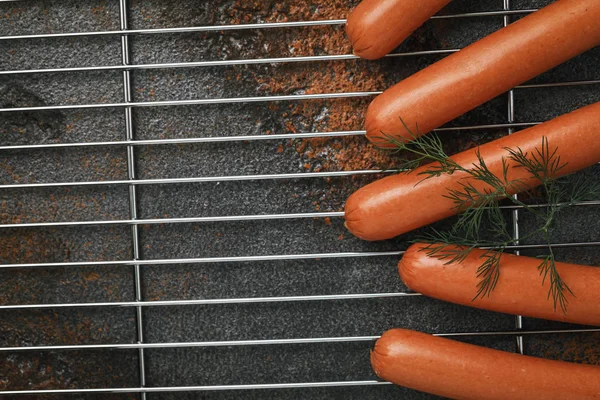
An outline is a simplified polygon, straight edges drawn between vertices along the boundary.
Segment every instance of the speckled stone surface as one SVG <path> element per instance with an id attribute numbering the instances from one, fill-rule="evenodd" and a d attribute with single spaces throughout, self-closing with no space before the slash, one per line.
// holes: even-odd
<path id="1" fill-rule="evenodd" d="M 401 327 L 436 333 L 512 330 L 515 318 L 416 297 L 380 299 L 144 308 L 144 335 L 146 342 L 171 342 L 379 335 L 388 328 Z M 147 301 L 398 292 L 406 290 L 396 273 L 397 256 L 333 259 L 142 266 L 142 298 Z M 132 74 L 132 95 L 136 102 L 330 92 L 382 90 L 444 56 L 428 55 L 391 58 L 373 62 L 355 60 L 331 62 L 136 70 Z M 368 358 L 371 341 L 354 343 L 145 350 L 146 382 L 149 387 L 361 380 L 375 380 Z M 423 229 L 383 243 L 364 243 L 346 232 L 341 218 L 155 225 L 140 226 L 141 258 L 149 259 L 403 250 Z M 133 108 L 135 139 L 148 139 L 257 135 L 359 129 L 369 97 L 339 100 Z M 246 181 L 137 186 L 139 218 L 152 218 L 301 213 L 342 210 L 346 197 L 376 176 L 347 178 Z M 311 143 L 286 139 L 186 145 L 138 146 L 135 150 L 136 177 L 143 179 L 328 171 L 375 168 L 375 162 L 346 163 L 338 160 L 363 150 Z M 341 26 L 324 27 L 130 36 L 131 60 L 136 64 L 286 57 L 301 55 L 345 54 Z M 119 387 L 139 387 L 138 352 L 134 350 L 96 351 L 0 352 L 0 390 Z M 128 10 L 130 29 L 344 18 L 357 1 L 152 0 L 130 0 Z M 0 346 L 136 343 L 136 309 L 107 307 L 0 311 Z M 133 267 L 100 265 L 92 267 L 0 269 L 0 304 L 24 304 L 133 301 L 135 297 Z M 121 225 L 92 227 L 0 229 L 0 260 L 1 264 L 127 260 L 132 258 L 131 227 Z M 0 223 L 129 219 L 129 197 L 126 185 L 30 189 L 0 189 Z M 127 156 L 124 146 L 0 151 L 0 184 L 116 180 L 127 179 Z M 0 145 L 116 141 L 125 139 L 125 116 L 121 107 L 0 114 Z M 123 102 L 123 72 L 110 71 L 0 75 L 0 108 Z M 119 30 L 118 0 L 31 0 L 0 3 L 0 35 Z M 122 57 L 120 36 L 104 36 L 25 40 L 0 40 L 0 70 L 120 65 Z M 148 399 L 428 399 L 434 397 L 402 388 L 388 386 L 149 394 Z M 515 90 L 515 114 L 518 122 L 541 122 L 600 99 L 598 85 Z M 398 50 L 406 52 L 462 47 L 502 27 L 502 16 L 435 20 L 426 24 Z M 568 335 L 526 336 L 527 354 L 598 364 L 599 335 Z M 563 213 L 554 241 L 564 243 L 598 241 L 598 207 L 581 207 Z M 535 79 L 534 83 L 600 80 L 600 49 L 595 49 Z M 507 96 L 503 95 L 452 122 L 450 127 L 507 122 Z M 443 133 L 449 148 L 457 151 L 508 133 L 503 129 Z M 450 14 L 502 9 L 503 0 L 455 0 L 441 13 Z M 560 260 L 600 265 L 599 246 L 558 248 Z M 513 337 L 465 338 L 471 342 L 508 351 L 516 349 Z M 73 399 L 139 399 L 137 394 L 73 395 Z M 512 0 L 512 9 L 530 9 L 549 4 L 551 0 Z M 566 328 L 562 324 L 526 319 L 525 329 Z M 523 235 L 534 223 L 523 216 L 519 224 Z M 591 179 L 599 179 L 600 168 L 583 172 Z M 435 226 L 441 230 L 451 222 L 442 221 Z"/>

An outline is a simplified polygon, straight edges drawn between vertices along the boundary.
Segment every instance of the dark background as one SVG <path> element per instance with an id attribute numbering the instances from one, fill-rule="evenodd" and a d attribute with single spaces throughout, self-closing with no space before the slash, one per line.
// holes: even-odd
<path id="1" fill-rule="evenodd" d="M 379 335 L 393 326 L 435 333 L 513 330 L 515 322 L 511 316 L 475 310 L 419 297 L 304 302 L 143 308 L 145 342 L 169 342 Z M 394 292 L 406 290 L 396 274 L 397 256 L 376 257 L 142 266 L 143 300 L 172 300 Z M 132 72 L 134 102 L 382 90 L 444 56 L 439 54 L 389 58 L 372 62 L 358 60 L 305 63 L 138 70 Z M 369 380 L 376 379 L 367 360 L 371 342 L 145 350 L 147 386 L 169 386 Z M 359 137 L 312 140 L 271 140 L 135 147 L 135 169 L 140 179 L 379 169 L 394 164 L 388 155 L 377 152 Z M 340 217 L 260 221 L 147 225 L 139 227 L 142 259 L 382 251 L 405 249 L 415 233 L 377 244 L 360 241 L 347 232 Z M 133 108 L 136 140 L 360 130 L 368 98 L 168 107 Z M 377 177 L 371 176 L 201 183 L 138 186 L 138 217 L 160 218 L 341 211 L 348 194 Z M 139 64 L 351 53 L 341 26 L 145 35 L 130 36 L 132 63 Z M 0 352 L 0 390 L 121 387 L 139 387 L 137 350 L 94 351 Z M 130 29 L 137 29 L 345 18 L 358 1 L 131 0 L 128 12 Z M 73 344 L 136 343 L 136 309 L 108 307 L 0 310 L 0 347 Z M 26 304 L 135 301 L 133 266 L 0 269 L 0 305 Z M 131 227 L 120 226 L 0 229 L 0 260 L 1 264 L 132 260 Z M 126 185 L 29 189 L 0 188 L 0 223 L 129 219 L 129 199 Z M 0 184 L 116 180 L 128 178 L 125 146 L 79 148 L 0 151 Z M 125 140 L 125 115 L 121 108 L 0 113 L 0 145 L 112 141 Z M 123 80 L 121 71 L 0 75 L 0 107 L 123 102 Z M 0 35 L 119 30 L 118 0 L 31 0 L 0 3 Z M 121 63 L 120 36 L 88 37 L 0 41 L 0 70 L 116 65 Z M 391 386 L 367 387 L 147 394 L 149 399 L 229 399 L 236 398 L 345 399 L 432 398 L 423 394 Z M 598 85 L 519 89 L 515 90 L 516 122 L 539 122 L 600 100 Z M 431 20 L 397 51 L 402 52 L 460 48 L 502 27 L 502 16 Z M 526 354 L 599 364 L 599 334 L 527 335 L 525 345 Z M 564 212 L 553 239 L 559 244 L 597 241 L 600 221 L 597 207 L 589 205 Z M 552 83 L 600 79 L 600 49 L 595 49 L 535 79 L 533 83 Z M 449 124 L 454 127 L 507 123 L 507 95 L 501 96 Z M 506 134 L 506 129 L 451 130 L 442 134 L 451 151 L 458 151 Z M 600 250 L 594 246 L 567 246 L 556 251 L 561 261 L 599 265 Z M 455 0 L 442 14 L 502 10 L 503 0 Z M 515 339 L 509 336 L 465 339 L 494 348 L 515 351 Z M 512 0 L 511 9 L 539 8 L 551 0 Z M 524 329 L 566 328 L 561 324 L 525 319 Z M 137 394 L 107 395 L 74 395 L 70 398 L 138 398 Z M 526 234 L 533 222 L 521 216 L 521 234 Z M 598 180 L 597 167 L 584 172 Z"/>

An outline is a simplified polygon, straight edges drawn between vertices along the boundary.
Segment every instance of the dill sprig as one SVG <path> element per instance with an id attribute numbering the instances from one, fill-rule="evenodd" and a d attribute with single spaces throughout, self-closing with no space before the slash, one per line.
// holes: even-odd
<path id="1" fill-rule="evenodd" d="M 556 311 L 559 307 L 565 314 L 568 306 L 568 295 L 575 296 L 567 284 L 563 281 L 557 269 L 551 238 L 552 228 L 560 211 L 579 202 L 600 197 L 600 183 L 591 184 L 580 178 L 573 180 L 556 178 L 557 174 L 567 165 L 561 161 L 558 149 L 551 147 L 547 138 L 542 136 L 540 147 L 529 153 L 518 147 L 503 149 L 508 153 L 502 159 L 502 173 L 498 175 L 490 170 L 479 150 L 475 150 L 477 161 L 468 166 L 461 166 L 444 151 L 441 139 L 434 132 L 422 137 L 416 128 L 416 134 L 401 120 L 412 140 L 408 142 L 382 133 L 382 139 L 392 144 L 396 153 L 412 154 L 413 158 L 400 161 L 399 172 L 409 172 L 426 163 L 430 163 L 429 167 L 417 173 L 425 180 L 460 172 L 459 189 L 449 189 L 444 196 L 452 201 L 459 218 L 448 231 L 441 232 L 434 230 L 419 240 L 430 244 L 425 250 L 428 255 L 452 263 L 464 261 L 475 248 L 487 249 L 481 257 L 482 262 L 477 271 L 478 283 L 475 299 L 491 295 L 497 284 L 501 273 L 500 262 L 501 256 L 512 246 L 518 244 L 510 232 L 499 201 L 504 199 L 535 216 L 538 223 L 534 230 L 518 240 L 524 240 L 536 236 L 543 237 L 548 250 L 538 267 L 542 285 L 549 284 L 548 297 L 552 299 Z M 546 198 L 545 203 L 527 204 L 511 193 L 531 191 L 533 188 L 521 179 L 511 179 L 509 175 L 511 168 L 522 168 L 538 180 Z M 481 227 L 485 222 L 488 227 L 486 237 L 481 236 Z M 486 185 L 477 185 L 473 182 L 480 182 Z"/>

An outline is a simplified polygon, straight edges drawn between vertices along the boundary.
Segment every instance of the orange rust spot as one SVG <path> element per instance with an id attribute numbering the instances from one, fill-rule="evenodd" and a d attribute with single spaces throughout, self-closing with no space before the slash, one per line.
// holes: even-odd
<path id="1" fill-rule="evenodd" d="M 286 121 L 285 125 L 286 127 L 286 132 L 289 133 L 297 133 L 296 127 L 294 126 L 293 122 L 290 121 Z"/>
<path id="2" fill-rule="evenodd" d="M 84 279 L 89 282 L 97 281 L 100 279 L 100 275 L 96 272 L 90 272 L 84 276 Z"/>
<path id="3" fill-rule="evenodd" d="M 92 8 L 91 12 L 95 14 L 99 13 L 102 13 L 104 11 L 104 7 L 105 6 L 101 5 L 100 6 Z"/>

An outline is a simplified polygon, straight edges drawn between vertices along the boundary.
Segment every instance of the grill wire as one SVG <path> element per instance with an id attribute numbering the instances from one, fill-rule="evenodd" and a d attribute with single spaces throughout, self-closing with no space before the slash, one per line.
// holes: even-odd
<path id="1" fill-rule="evenodd" d="M 167 215 L 150 215 L 142 209 L 149 201 L 141 202 L 141 198 L 155 193 L 191 197 L 195 190 L 201 191 L 205 185 L 215 185 L 215 193 L 224 185 L 266 185 L 271 191 L 293 182 L 303 188 L 342 178 L 343 182 L 353 182 L 352 179 L 371 179 L 390 172 L 384 169 L 254 173 L 242 163 L 239 170 L 205 175 L 203 173 L 181 176 L 156 177 L 145 171 L 154 148 L 192 146 L 197 158 L 205 157 L 201 146 L 273 145 L 271 144 L 291 141 L 341 139 L 364 135 L 364 130 L 323 130 L 310 132 L 232 135 L 210 135 L 210 128 L 207 134 L 194 137 L 136 138 L 139 121 L 144 117 L 135 113 L 142 109 L 160 109 L 167 113 L 182 107 L 225 107 L 255 105 L 265 109 L 310 101 L 344 101 L 371 98 L 381 91 L 330 92 L 329 93 L 297 93 L 239 97 L 173 98 L 167 100 L 137 100 L 136 73 L 169 70 L 218 70 L 220 68 L 282 67 L 298 64 L 298 67 L 325 68 L 328 63 L 357 63 L 357 58 L 351 54 L 141 63 L 134 56 L 137 37 L 160 38 L 166 36 L 288 31 L 294 29 L 339 29 L 345 22 L 343 19 L 319 20 L 318 21 L 262 22 L 159 28 L 130 29 L 132 7 L 144 9 L 142 2 L 128 4 L 127 0 L 108 0 L 99 4 L 118 9 L 118 26 L 110 30 L 68 31 L 69 21 L 65 21 L 65 33 L 19 34 L 8 30 L 8 23 L 1 25 L 0 44 L 10 47 L 38 41 L 50 46 L 55 42 L 64 45 L 68 40 L 106 40 L 120 42 L 119 65 L 10 68 L 0 71 L 0 79 L 44 79 L 43 77 L 69 76 L 69 74 L 106 73 L 120 74 L 121 97 L 89 103 L 40 104 L 30 100 L 21 104 L 5 103 L 0 107 L 0 118 L 26 118 L 63 112 L 96 112 L 123 117 L 123 130 L 117 134 L 122 140 L 100 138 L 91 141 L 55 141 L 43 139 L 32 142 L 0 143 L 0 160 L 4 162 L 0 175 L 1 200 L 5 201 L 16 193 L 29 193 L 41 202 L 43 198 L 39 193 L 85 190 L 88 197 L 103 190 L 127 189 L 126 201 L 121 203 L 127 207 L 117 218 L 104 215 L 93 220 L 14 219 L 9 218 L 17 211 L 3 209 L 0 243 L 10 244 L 7 237 L 34 237 L 39 228 L 59 237 L 63 230 L 77 229 L 77 236 L 99 229 L 114 229 L 108 232 L 116 237 L 112 239 L 127 242 L 127 257 L 107 256 L 97 250 L 92 258 L 71 260 L 68 255 L 59 260 L 44 260 L 45 250 L 39 244 L 28 242 L 15 258 L 0 252 L 0 283 L 5 290 L 16 275 L 9 274 L 47 272 L 38 279 L 54 279 L 63 276 L 57 271 L 99 268 L 125 269 L 123 277 L 134 287 L 128 291 L 128 298 L 108 301 L 82 301 L 70 296 L 69 300 L 46 302 L 38 294 L 15 304 L 18 295 L 0 297 L 0 396 L 31 394 L 70 394 L 131 393 L 142 398 L 177 392 L 223 392 L 245 397 L 256 391 L 286 389 L 277 396 L 291 396 L 294 390 L 323 388 L 323 398 L 349 387 L 350 393 L 361 393 L 376 399 L 395 392 L 376 392 L 372 387 L 389 386 L 368 372 L 368 348 L 383 330 L 382 327 L 406 326 L 424 330 L 431 329 L 439 335 L 481 343 L 527 354 L 527 341 L 575 335 L 575 340 L 598 340 L 599 329 L 532 322 L 529 330 L 525 319 L 518 317 L 514 320 L 478 311 L 471 311 L 426 299 L 401 287 L 379 284 L 390 291 L 352 291 L 355 288 L 378 287 L 351 283 L 343 287 L 346 293 L 300 295 L 293 290 L 286 294 L 287 287 L 274 291 L 278 295 L 249 295 L 247 291 L 232 289 L 229 296 L 215 298 L 172 298 L 145 294 L 151 280 L 150 268 L 160 268 L 166 278 L 154 283 L 159 289 L 161 285 L 169 285 L 169 269 L 186 266 L 191 268 L 231 268 L 243 275 L 250 262 L 258 265 L 277 263 L 285 272 L 296 266 L 313 266 L 327 262 L 324 267 L 343 266 L 353 260 L 358 263 L 348 267 L 356 269 L 369 262 L 371 273 L 398 280 L 394 275 L 394 265 L 402 252 L 398 243 L 364 244 L 355 240 L 338 251 L 327 251 L 326 246 L 314 251 L 299 244 L 296 252 L 294 240 L 302 236 L 294 236 L 282 247 L 289 249 L 278 253 L 256 254 L 256 248 L 247 247 L 219 249 L 218 256 L 208 256 L 202 247 L 203 256 L 190 255 L 187 247 L 173 245 L 172 257 L 144 258 L 144 246 L 150 246 L 151 227 L 163 229 L 163 235 L 183 226 L 196 225 L 201 231 L 205 225 L 214 230 L 228 229 L 229 224 L 267 224 L 257 226 L 258 230 L 271 228 L 279 223 L 289 223 L 296 228 L 318 223 L 321 228 L 313 228 L 305 236 L 324 229 L 335 230 L 335 236 L 344 234 L 341 209 L 270 213 L 261 211 L 226 215 L 171 217 Z M 234 371 L 228 384 L 211 383 L 182 379 L 183 384 L 161 384 L 161 382 L 179 382 L 156 379 L 159 373 L 152 369 L 163 362 L 170 369 L 166 361 L 160 361 L 164 351 L 183 349 L 185 351 L 218 349 L 228 352 L 243 349 L 250 352 L 248 357 L 263 355 L 271 350 L 255 350 L 276 348 L 281 359 L 295 358 L 297 352 L 321 351 L 329 347 L 343 353 L 346 345 L 366 360 L 360 370 L 363 376 L 348 375 L 349 379 L 322 380 L 321 376 L 335 376 L 331 372 L 340 366 L 321 360 L 328 355 L 315 356 L 312 364 L 305 363 L 293 367 L 313 371 L 304 375 L 299 373 L 290 376 L 307 376 L 313 379 L 271 382 L 269 372 L 255 374 L 258 378 L 252 382 L 237 383 Z M 374 323 L 364 322 L 370 331 L 345 330 L 359 334 L 303 336 L 285 326 L 272 328 L 271 336 L 229 339 L 230 334 L 215 325 L 213 329 L 217 336 L 209 340 L 181 340 L 183 334 L 147 332 L 196 329 L 186 325 L 186 318 L 201 324 L 220 320 L 214 316 L 203 316 L 200 307 L 245 307 L 239 312 L 250 312 L 253 306 L 273 317 L 274 323 L 269 318 L 245 319 L 229 309 L 234 317 L 240 317 L 240 323 L 272 325 L 281 320 L 276 314 L 278 305 L 293 304 L 297 313 L 314 303 L 322 318 L 329 308 L 353 308 L 358 302 L 375 302 L 366 318 L 373 316 Z M 110 359 L 97 370 L 116 374 L 115 369 L 135 370 L 135 381 L 116 381 L 112 386 L 108 378 L 96 386 L 79 385 L 86 381 L 82 377 L 74 381 L 26 382 L 19 388 L 9 380 L 3 380 L 1 372 L 18 366 L 24 370 L 44 364 L 45 354 L 58 354 L 59 359 L 79 358 L 85 360 L 92 352 L 117 352 L 135 351 L 135 365 L 111 364 Z M 95 151 L 94 149 L 124 151 L 125 177 L 82 174 L 85 179 L 40 181 L 11 175 L 10 160 L 16 156 L 32 160 L 45 152 L 77 151 Z M 44 329 L 28 320 L 48 310 L 56 316 L 43 321 L 60 325 L 60 319 L 73 311 L 76 318 L 102 318 L 115 312 L 127 314 L 128 330 L 135 333 L 120 341 L 121 336 L 108 334 L 100 339 L 87 342 L 74 334 L 70 344 L 54 335 L 45 336 L 50 343 L 54 338 L 62 344 L 46 344 L 24 334 L 16 334 L 17 339 L 8 339 L 30 322 L 30 329 Z M 461 132 L 464 135 L 483 131 L 509 133 L 541 122 L 542 120 L 519 121 L 516 98 L 520 92 L 564 88 L 597 91 L 598 78 L 552 82 L 537 81 L 519 86 L 508 94 L 504 109 L 507 111 L 502 122 L 469 123 L 469 121 L 437 130 L 441 133 Z M 508 24 L 510 20 L 531 13 L 535 8 L 511 7 L 510 0 L 504 0 L 494 5 L 502 8 L 445 14 L 432 18 L 452 27 L 458 21 L 499 21 Z M 459 48 L 404 51 L 402 48 L 391 54 L 383 62 L 402 62 L 427 57 L 443 56 L 458 51 Z M 197 352 L 196 365 L 187 361 L 183 368 L 209 370 L 227 367 L 226 363 L 237 358 L 203 356 Z M 556 249 L 585 252 L 589 248 L 592 253 L 600 247 L 600 242 L 586 238 L 556 242 Z M 33 7 L 38 1 L 1 1 L 6 20 L 19 17 L 13 11 Z M 519 232 L 523 230 L 518 206 L 509 208 L 515 239 L 519 240 Z M 529 254 L 544 247 L 536 243 L 520 243 L 511 249 Z M 600 200 L 578 204 L 577 212 L 592 214 L 600 204 Z M 394 318 L 386 314 L 382 323 L 375 315 L 381 306 L 393 309 Z M 397 305 L 407 305 L 408 302 L 420 302 L 406 307 L 411 316 L 402 319 L 403 309 Z M 47 8 L 61 8 L 63 3 L 58 0 L 42 5 Z M 182 319 L 163 326 L 155 325 L 171 317 Z M 26 251 L 42 253 L 41 258 L 23 256 Z M 178 2 L 164 2 L 163 7 L 178 8 Z M 475 323 L 460 324 L 459 318 L 479 320 Z M 418 318 L 430 318 L 425 327 L 419 326 Z M 89 286 L 103 277 L 91 275 Z M 177 365 L 177 357 L 186 353 L 175 353 L 171 366 Z M 191 191 L 179 191 L 184 184 L 192 187 Z M 178 240 L 181 236 L 165 237 L 163 241 Z M 161 9 L 159 1 L 149 3 L 157 9 Z M 20 364 L 15 364 L 15 357 L 24 355 Z M 352 392 L 360 387 L 373 392 Z M 176 202 L 173 207 L 184 207 L 185 202 Z M 412 392 L 402 392 L 406 397 L 417 396 Z M 186 160 L 170 159 L 174 163 L 185 163 Z M 310 280 L 324 270 L 304 278 Z M 207 160 L 208 163 L 219 163 L 221 159 Z M 220 331 L 227 339 L 217 340 Z M 303 316 L 299 314 L 293 317 L 303 322 Z M 197 246 L 210 246 L 209 243 L 197 243 Z M 100 317 L 88 317 L 97 311 Z M 457 326 L 457 330 L 448 330 L 448 326 Z M 236 285 L 230 280 L 221 284 Z M 327 332 L 327 329 L 315 329 L 316 332 Z M 337 318 L 333 311 L 329 319 Z M 186 274 L 178 279 L 187 280 Z M 241 211 L 244 207 L 231 207 Z M 450 321 L 443 314 L 448 313 Z"/>

